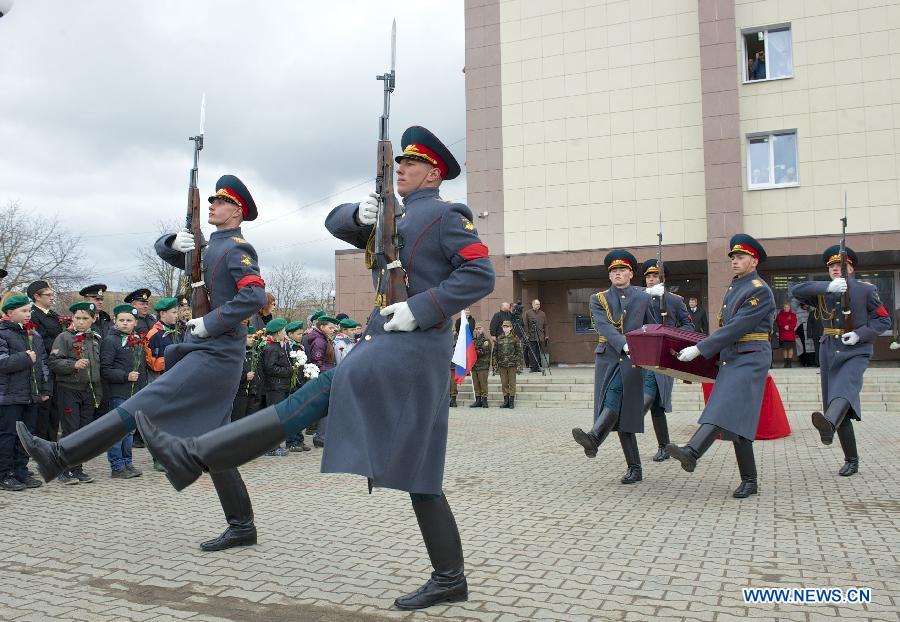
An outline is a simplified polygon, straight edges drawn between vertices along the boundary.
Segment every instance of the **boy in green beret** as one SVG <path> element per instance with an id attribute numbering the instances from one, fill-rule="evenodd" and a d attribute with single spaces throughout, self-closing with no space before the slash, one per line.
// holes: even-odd
<path id="1" fill-rule="evenodd" d="M 298 320 L 288 323 L 285 329 L 287 336 L 288 352 L 293 368 L 293 374 L 290 393 L 294 392 L 303 386 L 306 379 L 303 374 L 302 366 L 307 360 L 306 354 L 302 345 L 302 340 L 305 333 L 303 321 Z M 300 452 L 311 451 L 310 447 L 306 445 L 303 430 L 299 430 L 296 434 L 286 440 L 286 448 L 292 452 Z"/>
<path id="2" fill-rule="evenodd" d="M 160 298 L 154 305 L 154 310 L 158 315 L 159 320 L 151 327 L 147 334 L 147 349 L 146 358 L 148 367 L 153 374 L 158 375 L 166 370 L 164 354 L 167 346 L 181 342 L 182 335 L 178 327 L 178 320 L 179 308 L 178 299 L 173 297 Z"/>
<path id="3" fill-rule="evenodd" d="M 120 304 L 113 309 L 114 326 L 101 342 L 100 353 L 101 378 L 105 381 L 108 392 L 109 406 L 110 410 L 115 409 L 147 384 L 147 373 L 144 337 L 136 332 L 139 315 L 138 309 L 130 304 Z M 129 431 L 122 439 L 107 450 L 107 457 L 110 464 L 112 479 L 130 479 L 142 475 L 141 471 L 133 466 L 132 455 L 133 436 Z"/>
<path id="4" fill-rule="evenodd" d="M 71 328 L 57 336 L 50 353 L 49 367 L 56 377 L 56 392 L 63 437 L 74 434 L 92 421 L 102 398 L 102 385 L 100 361 L 100 335 L 93 330 L 97 308 L 94 302 L 83 301 L 70 305 L 69 310 L 72 314 Z M 93 482 L 93 478 L 84 472 L 82 465 L 76 465 L 61 473 L 57 478 L 61 483 L 72 484 Z"/>
<path id="5" fill-rule="evenodd" d="M 3 318 L 0 322 L 0 490 L 15 491 L 39 487 L 42 483 L 27 469 L 28 457 L 15 435 L 15 423 L 20 420 L 33 432 L 36 426 L 39 404 L 49 399 L 48 377 L 49 373 L 46 363 L 46 353 L 41 336 L 37 333 L 35 325 L 30 322 L 32 305 L 28 297 L 17 294 L 7 297 L 2 304 Z"/>
<path id="6" fill-rule="evenodd" d="M 292 371 L 291 361 L 287 348 L 286 328 L 287 322 L 284 318 L 274 318 L 266 324 L 266 342 L 262 352 L 263 388 L 267 405 L 275 404 L 285 399 L 289 393 Z M 286 456 L 289 452 L 286 447 L 279 446 L 267 452 L 267 456 Z"/>

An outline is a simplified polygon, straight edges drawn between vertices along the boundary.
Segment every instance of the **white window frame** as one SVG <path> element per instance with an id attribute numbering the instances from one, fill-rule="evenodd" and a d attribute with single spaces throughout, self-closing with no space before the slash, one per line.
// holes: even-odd
<path id="1" fill-rule="evenodd" d="M 796 187 L 800 185 L 799 172 L 799 136 L 796 128 L 786 128 L 788 129 L 775 130 L 767 132 L 756 132 L 746 134 L 746 146 L 745 150 L 747 190 L 749 191 Z M 795 136 L 796 157 L 797 167 L 796 181 L 787 183 L 774 183 L 775 175 L 774 148 L 774 137 L 780 135 L 785 135 L 792 134 Z M 750 146 L 751 139 L 768 136 L 769 158 L 769 179 L 774 180 L 770 183 L 756 184 L 752 183 L 752 172 Z"/>
<path id="2" fill-rule="evenodd" d="M 791 79 L 794 77 L 794 63 L 793 30 L 790 22 L 786 23 L 772 25 L 761 27 L 748 28 L 741 31 L 742 51 L 742 59 L 743 65 L 741 71 L 743 84 L 766 83 L 764 82 Z M 783 30 L 786 29 L 791 33 L 791 71 L 790 75 L 775 77 L 768 77 L 768 64 L 770 56 L 768 42 L 768 33 L 772 30 Z M 764 49 L 767 66 L 767 77 L 763 79 L 749 80 L 749 68 L 747 65 L 748 55 L 746 41 L 746 35 L 758 33 L 764 31 Z"/>

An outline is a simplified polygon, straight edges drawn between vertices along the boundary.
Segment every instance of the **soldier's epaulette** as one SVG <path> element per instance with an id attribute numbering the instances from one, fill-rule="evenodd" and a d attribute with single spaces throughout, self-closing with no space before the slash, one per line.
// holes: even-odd
<path id="1" fill-rule="evenodd" d="M 865 281 L 858 280 L 857 283 L 858 283 L 869 286 L 870 287 L 876 287 L 876 285 L 872 283 Z"/>
<path id="2" fill-rule="evenodd" d="M 764 283 L 759 279 L 752 279 L 751 283 L 757 288 L 763 287 Z"/>
<path id="3" fill-rule="evenodd" d="M 242 237 L 236 236 L 232 236 L 231 238 L 235 243 L 240 244 L 247 244 L 248 242 L 244 239 Z"/>

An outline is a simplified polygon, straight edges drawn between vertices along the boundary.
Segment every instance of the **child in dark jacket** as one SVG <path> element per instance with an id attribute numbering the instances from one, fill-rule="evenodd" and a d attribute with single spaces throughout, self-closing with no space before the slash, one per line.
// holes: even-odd
<path id="1" fill-rule="evenodd" d="M 287 350 L 285 328 L 287 323 L 284 318 L 275 318 L 266 324 L 266 343 L 262 352 L 263 388 L 268 405 L 276 404 L 284 400 L 288 395 L 290 387 L 292 372 L 291 361 Z M 288 450 L 284 447 L 278 447 L 265 454 L 272 456 L 288 456 Z"/>
<path id="2" fill-rule="evenodd" d="M 93 330 L 97 310 L 96 303 L 84 301 L 70 305 L 69 309 L 72 314 L 72 327 L 57 336 L 51 350 L 48 364 L 56 379 L 56 398 L 64 437 L 87 425 L 92 421 L 102 398 L 102 387 L 99 358 L 101 336 Z M 77 465 L 59 475 L 58 481 L 68 484 L 89 483 L 94 479 L 84 472 L 82 465 Z"/>
<path id="3" fill-rule="evenodd" d="M 145 339 L 134 332 L 137 320 L 138 310 L 130 304 L 123 304 L 115 307 L 113 311 L 115 325 L 101 343 L 100 361 L 101 369 L 101 376 L 109 390 L 109 407 L 112 411 L 147 384 L 147 368 L 145 356 Z M 118 479 L 131 479 L 142 474 L 132 463 L 133 433 L 129 432 L 123 439 L 108 449 L 107 454 L 111 469 L 111 477 Z"/>
<path id="4" fill-rule="evenodd" d="M 49 373 L 46 362 L 46 351 L 40 336 L 31 322 L 31 301 L 24 295 L 12 295 L 2 305 L 3 318 L 0 322 L 0 490 L 15 491 L 40 487 L 41 483 L 27 467 L 28 457 L 16 436 L 15 427 L 17 421 L 23 421 L 32 434 L 35 429 L 39 403 L 49 399 L 48 380 Z"/>

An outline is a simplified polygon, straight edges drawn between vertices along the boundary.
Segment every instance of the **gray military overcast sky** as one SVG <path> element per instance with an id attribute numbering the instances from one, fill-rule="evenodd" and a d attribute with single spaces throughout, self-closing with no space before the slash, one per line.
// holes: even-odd
<path id="1" fill-rule="evenodd" d="M 333 250 L 347 246 L 329 236 L 322 222 L 332 206 L 364 198 L 373 186 L 378 117 L 382 107 L 381 84 L 374 77 L 388 68 L 391 19 L 397 18 L 397 88 L 392 99 L 391 134 L 397 152 L 403 128 L 419 123 L 445 140 L 462 165 L 465 153 L 464 46 L 463 1 L 455 0 L 413 4 L 392 0 L 316 2 L 278 0 L 254 2 L 223 0 L 162 1 L 114 0 L 72 2 L 68 0 L 18 0 L 0 23 L 0 206 L 16 200 L 29 213 L 58 217 L 70 231 L 82 234 L 94 278 L 117 290 L 128 286 L 136 275 L 134 248 L 153 244 L 158 221 L 183 220 L 193 145 L 186 139 L 198 131 L 201 94 L 206 93 L 206 140 L 200 163 L 200 192 L 205 201 L 220 174 L 235 173 L 250 187 L 261 216 L 244 227 L 245 236 L 259 251 L 262 268 L 298 260 L 320 276 L 334 272 Z M 465 201 L 465 176 L 443 186 L 444 197 Z"/>

